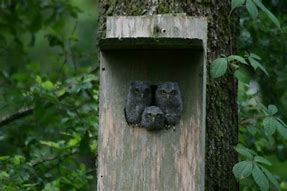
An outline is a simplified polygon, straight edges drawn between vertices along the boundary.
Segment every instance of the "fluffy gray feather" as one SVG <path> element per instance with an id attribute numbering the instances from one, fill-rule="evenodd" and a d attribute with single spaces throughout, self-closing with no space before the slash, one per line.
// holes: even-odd
<path id="1" fill-rule="evenodd" d="M 155 95 L 155 102 L 158 107 L 162 110 L 165 116 L 165 122 L 168 126 L 172 125 L 176 125 L 180 120 L 182 111 L 183 110 L 183 106 L 181 94 L 178 84 L 175 82 L 166 82 L 161 84 L 160 84 L 157 89 Z"/>
<path id="2" fill-rule="evenodd" d="M 142 115 L 142 120 L 141 125 L 142 127 L 147 129 L 148 130 L 153 130 L 160 129 L 164 127 L 164 114 L 159 107 L 153 106 L 149 106 L 151 107 L 146 107 Z"/>
<path id="3" fill-rule="evenodd" d="M 136 82 L 132 82 L 130 86 L 129 91 L 126 102 L 125 111 L 126 119 L 129 124 L 139 125 L 141 121 L 141 117 L 143 112 L 145 108 L 151 104 L 152 100 L 152 94 L 151 87 L 150 83 L 141 81 L 134 81 Z"/>

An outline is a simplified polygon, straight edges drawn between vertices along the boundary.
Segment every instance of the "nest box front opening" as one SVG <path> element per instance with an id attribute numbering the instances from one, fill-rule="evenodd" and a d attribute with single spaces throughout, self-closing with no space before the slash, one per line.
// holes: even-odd
<path id="1" fill-rule="evenodd" d="M 179 87 L 183 104 L 183 121 L 186 113 L 192 114 L 193 108 L 197 108 L 200 102 L 199 97 L 202 96 L 203 70 L 203 51 L 196 51 L 188 49 L 163 49 L 149 50 L 137 49 L 135 50 L 129 49 L 123 50 L 106 50 L 102 52 L 102 57 L 104 61 L 100 67 L 105 69 L 101 72 L 105 77 L 105 82 L 110 87 L 107 87 L 110 95 L 112 96 L 109 102 L 118 106 L 123 117 L 125 115 L 124 110 L 126 103 L 127 96 L 129 92 L 130 86 L 133 82 L 140 81 L 149 82 L 150 84 L 157 85 L 166 82 L 176 82 Z M 104 99 L 108 99 L 107 95 Z M 122 120 L 126 121 L 124 117 Z"/>

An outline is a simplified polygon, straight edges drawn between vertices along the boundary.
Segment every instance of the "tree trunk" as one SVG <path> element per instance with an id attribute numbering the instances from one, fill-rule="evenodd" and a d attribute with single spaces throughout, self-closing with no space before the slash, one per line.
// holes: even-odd
<path id="1" fill-rule="evenodd" d="M 238 185 L 232 173 L 232 168 L 238 159 L 237 155 L 233 148 L 238 142 L 237 90 L 237 84 L 235 79 L 231 76 L 227 76 L 216 80 L 209 79 L 207 83 L 207 101 L 206 132 L 205 180 L 205 190 L 212 191 L 221 191 L 238 190 Z M 229 18 L 230 8 L 230 0 L 222 0 L 218 1 L 206 0 L 131 0 L 100 0 L 100 17 L 98 38 L 105 37 L 106 31 L 106 16 L 121 16 L 119 15 L 132 16 L 162 14 L 184 13 L 189 16 L 206 16 L 208 19 L 208 50 L 207 54 L 209 63 L 215 58 L 222 54 L 229 55 L 236 51 L 235 40 L 238 31 L 236 30 L 237 20 Z"/>

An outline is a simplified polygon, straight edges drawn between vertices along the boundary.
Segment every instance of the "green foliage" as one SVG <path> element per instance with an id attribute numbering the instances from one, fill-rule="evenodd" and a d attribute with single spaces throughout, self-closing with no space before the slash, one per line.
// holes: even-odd
<path id="1" fill-rule="evenodd" d="M 238 144 L 235 148 L 235 150 L 243 156 L 246 157 L 247 160 L 242 161 L 234 165 L 233 170 L 234 176 L 238 179 L 242 181 L 246 180 L 247 178 L 252 176 L 252 177 L 254 181 L 259 187 L 261 191 L 269 190 L 269 185 L 271 185 L 271 187 L 276 187 L 274 188 L 279 189 L 279 184 L 278 182 L 270 172 L 270 171 L 263 167 L 263 165 L 271 166 L 272 165 L 270 161 L 263 157 L 258 155 L 257 154 L 256 152 L 243 146 L 243 145 Z"/>
<path id="2" fill-rule="evenodd" d="M 262 71 L 268 76 L 269 76 L 268 72 L 266 70 L 261 64 L 259 61 L 262 59 L 257 55 L 253 53 L 252 53 L 247 56 L 247 57 L 250 64 L 254 69 L 255 70 L 258 68 Z"/>
<path id="3" fill-rule="evenodd" d="M 258 7 L 265 13 L 278 28 L 281 28 L 279 20 L 276 18 L 276 16 L 265 7 L 260 0 L 254 0 L 254 2 L 257 6 Z"/>
<path id="4" fill-rule="evenodd" d="M 279 82 L 279 75 L 281 71 L 276 70 L 280 66 L 282 71 L 287 67 L 282 67 L 284 62 L 282 58 L 286 52 L 282 50 L 286 47 L 281 45 L 280 41 L 283 42 L 286 38 L 285 28 L 281 28 L 280 22 L 273 14 L 260 0 L 231 0 L 232 11 L 237 8 L 244 6 L 252 19 L 242 14 L 241 25 L 242 29 L 241 38 L 241 46 L 245 56 L 233 55 L 227 57 L 228 62 L 227 67 L 230 69 L 225 69 L 225 66 L 216 70 L 226 72 L 221 72 L 217 77 L 224 75 L 228 70 L 239 80 L 240 126 L 240 144 L 234 148 L 240 155 L 242 161 L 234 165 L 233 172 L 236 178 L 240 181 L 242 190 L 286 190 L 286 176 L 279 177 L 272 174 L 277 172 L 272 171 L 272 161 L 266 160 L 272 156 L 277 156 L 279 160 L 283 161 L 287 160 L 285 156 L 287 127 L 283 120 L 284 116 L 277 110 L 284 109 L 283 102 L 278 102 L 275 95 L 282 91 L 286 95 L 286 79 L 282 74 Z M 285 81 L 285 86 L 279 90 L 271 91 L 275 87 L 280 87 L 274 84 L 274 78 L 279 83 Z M 278 103 L 279 109 L 274 104 L 267 107 L 262 103 L 270 103 L 270 98 L 263 95 L 268 95 L 273 98 L 271 102 Z M 256 73 L 257 69 L 261 71 L 270 78 L 265 79 L 260 73 Z M 259 81 L 263 90 L 267 89 L 262 96 L 259 85 L 256 81 Z M 278 39 L 274 36 L 274 32 L 278 35 L 281 31 L 283 36 Z M 253 53 L 245 51 L 250 50 L 261 53 L 261 57 Z M 268 22 L 270 21 L 278 27 L 274 29 Z M 212 69 L 211 64 L 211 76 L 214 76 Z M 281 6 L 286 7 L 285 3 L 281 3 Z M 265 15 L 261 14 L 258 10 L 261 10 Z M 276 56 L 271 53 L 278 52 Z M 271 50 L 270 44 L 274 44 Z M 269 90 L 265 87 L 267 83 Z M 275 1 L 271 3 L 275 6 Z M 284 22 L 286 18 L 280 20 Z M 250 24 L 246 28 L 246 23 Z M 265 35 L 262 39 L 261 34 Z M 241 144 L 247 145 L 247 148 Z M 270 34 L 268 36 L 263 33 Z M 270 64 L 266 63 L 270 60 Z M 273 62 L 276 61 L 276 66 Z M 281 182 L 280 186 L 278 181 Z"/>
<path id="5" fill-rule="evenodd" d="M 261 1 L 262 0 L 232 0 L 231 3 L 231 9 L 232 11 L 236 8 L 242 7 L 245 4 L 246 9 L 252 18 L 255 19 L 258 17 L 258 8 L 262 10 L 275 25 L 279 28 L 281 28 L 279 20 L 276 17 L 271 11 L 269 11 Z"/>
<path id="6" fill-rule="evenodd" d="M 96 16 L 91 16 L 97 7 L 87 1 L 80 3 L 76 1 L 58 0 L 54 1 L 46 0 L 41 1 L 27 0 L 13 1 L 1 1 L 0 6 L 0 64 L 1 68 L 0 75 L 0 116 L 17 116 L 12 122 L 0 128 L 0 190 L 6 191 L 23 190 L 31 191 L 38 190 L 52 191 L 59 190 L 89 190 L 94 189 L 96 169 L 94 156 L 96 156 L 98 119 L 98 77 L 91 66 L 97 58 L 95 51 L 95 45 L 89 43 L 95 39 L 86 35 L 90 33 L 94 33 L 96 21 Z M 79 9 L 79 5 L 85 8 L 85 13 Z M 22 114 L 30 110 L 27 116 Z M 82 27 L 87 24 L 91 28 Z"/>
<path id="7" fill-rule="evenodd" d="M 246 3 L 246 8 L 249 13 L 253 19 L 257 18 L 258 14 L 258 10 L 256 6 L 253 1 L 254 0 L 247 0 Z"/>
<path id="8" fill-rule="evenodd" d="M 236 61 L 240 63 L 248 65 L 248 64 L 244 58 L 238 55 L 230 55 L 232 56 L 228 56 L 227 60 L 228 58 L 228 62 L 231 62 Z"/>
<path id="9" fill-rule="evenodd" d="M 252 78 L 251 76 L 255 74 L 253 73 L 258 69 L 259 69 L 264 72 L 268 77 L 269 75 L 265 68 L 260 63 L 261 58 L 257 55 L 253 53 L 246 53 L 243 57 L 239 55 L 231 55 L 227 57 L 219 58 L 215 59 L 211 64 L 210 69 L 210 73 L 212 78 L 217 78 L 223 76 L 227 71 L 228 67 L 231 67 L 231 69 L 234 73 L 234 75 L 236 78 L 244 83 L 249 83 Z"/>
<path id="10" fill-rule="evenodd" d="M 241 49 L 247 50 L 251 50 L 255 52 L 261 56 L 262 60 L 261 64 L 265 67 L 269 74 L 269 78 L 263 78 L 260 74 L 256 78 L 259 82 L 262 95 L 262 101 L 266 104 L 270 103 L 274 103 L 278 108 L 281 112 L 281 116 L 286 120 L 287 112 L 287 104 L 286 99 L 287 93 L 286 88 L 287 78 L 286 74 L 287 70 L 286 65 L 286 51 L 287 47 L 286 43 L 284 43 L 287 39 L 287 31 L 286 24 L 287 18 L 285 13 L 284 15 L 284 10 L 287 4 L 279 0 L 276 4 L 274 0 L 274 3 L 270 3 L 269 7 L 274 9 L 271 10 L 277 15 L 282 25 L 281 31 L 280 29 L 274 27 L 272 23 L 268 20 L 266 15 L 262 14 L 258 15 L 260 19 L 254 20 L 245 17 L 241 19 L 242 30 L 241 39 Z"/>
<path id="11" fill-rule="evenodd" d="M 245 2 L 245 0 L 233 0 L 231 1 L 232 9 L 233 10 L 236 8 L 243 6 L 243 5 Z"/>
<path id="12" fill-rule="evenodd" d="M 247 178 L 247 177 L 251 175 L 253 167 L 253 163 L 250 161 L 242 161 L 233 166 L 233 172 L 236 178 L 241 179 Z"/>
<path id="13" fill-rule="evenodd" d="M 254 179 L 254 180 L 258 186 L 259 186 L 261 191 L 265 191 L 269 190 L 269 183 L 265 175 L 261 169 L 256 165 L 255 165 L 252 171 L 252 175 Z"/>
<path id="14" fill-rule="evenodd" d="M 211 70 L 211 76 L 212 78 L 216 78 L 221 76 L 225 74 L 226 72 L 228 63 L 226 58 L 218 58 L 216 59 L 212 62 L 210 72 Z"/>
<path id="15" fill-rule="evenodd" d="M 23 151 L 20 150 L 23 155 L 18 155 L 2 157 L 1 163 L 2 175 L 0 178 L 0 186 L 1 190 L 9 190 L 8 187 L 20 188 L 26 187 L 29 183 L 29 190 L 37 190 L 42 189 L 47 190 L 51 189 L 86 190 L 92 180 L 95 168 L 84 162 L 86 160 L 91 160 L 95 154 L 95 142 L 97 118 L 92 115 L 97 112 L 98 99 L 96 91 L 91 83 L 95 81 L 96 77 L 92 75 L 84 75 L 67 81 L 62 85 L 68 87 L 64 93 L 69 95 L 69 99 L 60 100 L 56 92 L 63 91 L 61 86 L 55 87 L 50 85 L 46 87 L 46 81 L 42 82 L 35 85 L 28 94 L 33 103 L 40 104 L 35 106 L 35 117 L 39 119 L 39 125 L 48 123 L 47 129 L 40 128 L 40 133 L 33 129 L 23 132 L 27 138 L 24 140 Z M 59 105 L 56 109 L 52 108 L 47 108 L 47 104 Z M 51 118 L 54 112 L 59 113 L 57 117 Z M 18 180 L 14 178 L 17 174 L 21 175 Z M 90 98 L 86 91 L 95 96 Z M 89 98 L 80 100 L 79 96 Z M 34 176 L 37 174 L 41 174 L 41 176 Z M 76 105 L 72 102 L 77 101 Z M 49 114 L 50 109 L 53 113 Z"/>
<path id="16" fill-rule="evenodd" d="M 285 139 L 284 135 L 281 131 L 287 132 L 287 127 L 283 121 L 278 116 L 278 108 L 274 105 L 268 105 L 268 107 L 264 106 L 260 101 L 258 94 L 258 89 L 256 89 L 256 85 L 252 84 L 246 85 L 242 84 L 240 85 L 244 87 L 248 87 L 248 89 L 244 91 L 241 90 L 241 92 L 244 96 L 244 101 L 241 102 L 240 108 L 242 109 L 240 115 L 241 113 L 240 129 L 241 135 L 240 144 L 235 147 L 235 150 L 240 154 L 242 161 L 251 161 L 254 166 L 252 172 L 252 176 L 245 176 L 242 178 L 238 177 L 238 173 L 233 169 L 234 174 L 240 181 L 243 186 L 248 190 L 254 189 L 256 184 L 262 190 L 268 190 L 267 183 L 272 187 L 277 188 L 279 191 L 279 185 L 278 181 L 271 172 L 264 167 L 264 165 L 271 166 L 272 162 L 261 156 L 263 155 L 269 155 L 276 150 L 277 146 L 275 141 L 277 140 L 280 141 Z M 242 168 L 246 168 L 249 166 L 242 166 Z M 234 167 L 240 163 L 239 161 Z M 257 166 L 256 170 L 254 170 L 256 165 Z M 266 178 L 269 182 L 266 183 Z M 243 146 L 242 144 L 246 145 L 247 147 Z M 259 152 L 261 155 L 260 157 Z"/>

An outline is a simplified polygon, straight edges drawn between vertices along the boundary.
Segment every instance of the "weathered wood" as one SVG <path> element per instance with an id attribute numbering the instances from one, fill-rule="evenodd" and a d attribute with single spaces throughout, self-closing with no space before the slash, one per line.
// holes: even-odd
<path id="1" fill-rule="evenodd" d="M 144 19 L 146 28 L 141 26 L 140 18 L 132 17 L 111 18 L 112 22 L 108 20 L 107 31 L 107 38 L 119 37 L 122 41 L 126 38 L 149 37 L 154 38 L 154 26 L 160 26 L 167 29 L 163 36 L 167 42 L 169 38 L 200 39 L 203 43 L 200 51 L 188 49 L 163 49 L 151 50 L 147 49 L 111 50 L 101 50 L 101 65 L 100 126 L 99 134 L 98 185 L 98 191 L 113 190 L 148 190 L 153 191 L 160 190 L 169 191 L 167 190 L 200 191 L 204 190 L 205 160 L 205 107 L 206 59 L 206 51 L 207 23 L 204 18 L 164 16 L 157 16 L 153 17 L 149 16 L 148 19 Z M 173 129 L 151 132 L 138 128 L 133 128 L 127 124 L 124 115 L 124 107 L 130 83 L 137 80 L 149 81 L 155 84 L 166 81 L 174 81 L 178 82 L 182 93 L 184 106 L 181 123 Z M 181 29 L 180 24 L 174 21 L 183 23 L 183 27 L 196 28 L 196 32 L 184 32 L 186 31 L 168 34 L 172 27 L 168 27 L 169 22 Z M 155 20 L 165 21 L 162 23 L 154 23 Z M 130 26 L 125 29 L 121 26 Z"/>
<path id="2" fill-rule="evenodd" d="M 107 17 L 107 31 L 105 39 L 100 39 L 100 45 L 101 49 L 117 49 L 122 48 L 143 49 L 153 49 L 168 48 L 181 49 L 183 48 L 206 49 L 207 37 L 207 20 L 203 17 L 190 17 L 183 15 L 180 16 L 176 15 L 158 15 L 154 16 L 139 16 L 135 17 L 131 16 Z"/>
<path id="3" fill-rule="evenodd" d="M 182 16 L 174 15 L 155 15 L 153 16 L 125 16 L 111 17 L 107 17 L 107 27 L 106 38 L 123 38 L 152 37 L 159 38 L 164 37 L 175 38 L 198 39 L 202 39 L 206 45 L 207 37 L 207 21 L 205 17 L 193 17 L 181 15 Z"/>

